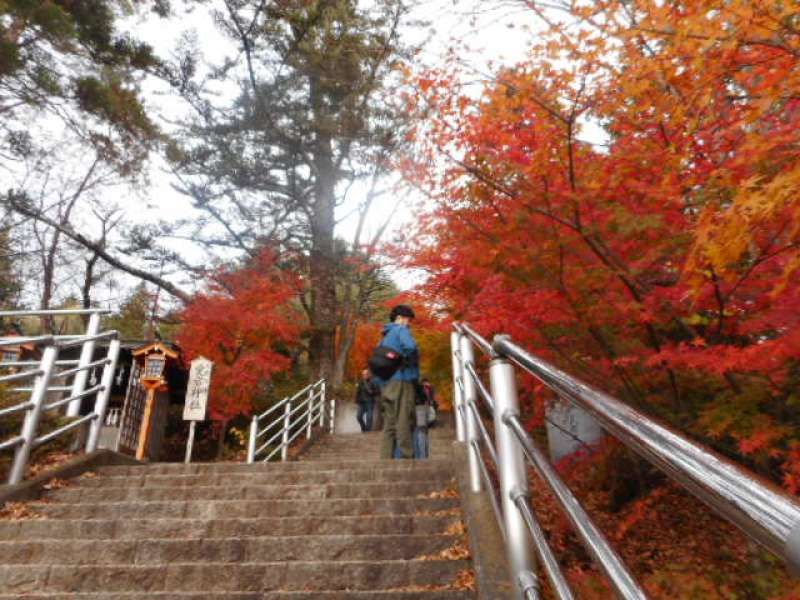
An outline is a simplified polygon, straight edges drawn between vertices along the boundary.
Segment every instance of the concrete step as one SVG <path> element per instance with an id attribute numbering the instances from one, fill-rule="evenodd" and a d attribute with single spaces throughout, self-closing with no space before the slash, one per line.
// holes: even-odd
<path id="1" fill-rule="evenodd" d="M 72 519 L 96 519 L 175 518 L 212 519 L 276 517 L 341 516 L 354 516 L 372 514 L 428 514 L 458 507 L 458 498 L 424 498 L 412 497 L 376 498 L 363 497 L 357 498 L 301 500 L 272 500 L 266 503 L 262 500 L 216 500 L 148 502 L 144 501 L 93 503 L 50 503 L 34 502 L 29 505 L 34 512 L 49 518 Z"/>
<path id="2" fill-rule="evenodd" d="M 337 535 L 306 535 L 302 536 L 277 536 L 240 538 L 192 539 L 88 540 L 52 540 L 0 542 L 0 556 L 5 565 L 61 564 L 66 565 L 146 565 L 180 563 L 249 563 L 258 562 L 411 560 L 437 553 L 453 545 L 456 538 L 446 535 L 363 535 L 359 536 Z"/>
<path id="3" fill-rule="evenodd" d="M 358 460 L 344 461 L 330 457 L 322 461 L 305 462 L 301 461 L 277 462 L 248 464 L 242 463 L 194 463 L 190 464 L 178 463 L 159 463 L 148 465 L 102 466 L 95 470 L 96 474 L 106 476 L 179 475 L 217 473 L 230 473 L 263 474 L 290 472 L 301 472 L 339 470 L 368 470 L 389 468 L 394 469 L 419 469 L 440 468 L 452 470 L 452 462 L 448 459 L 430 459 L 422 461 L 406 460 L 383 460 L 363 456 Z"/>
<path id="4" fill-rule="evenodd" d="M 231 473 L 221 472 L 213 472 L 190 474 L 151 474 L 149 470 L 139 470 L 138 474 L 117 476 L 112 474 L 81 479 L 79 483 L 81 488 L 100 487 L 161 487 L 167 485 L 174 487 L 226 485 L 226 486 L 319 484 L 340 483 L 373 483 L 424 480 L 452 477 L 452 469 L 447 465 L 438 463 L 429 465 L 423 463 L 414 468 L 381 468 L 344 470 L 336 469 L 300 471 L 273 470 L 252 472 L 240 471 Z"/>
<path id="5" fill-rule="evenodd" d="M 103 592 L 110 594 L 117 592 L 180 592 L 190 590 L 201 590 L 205 592 L 318 591 L 414 589 L 418 586 L 447 586 L 455 582 L 460 572 L 471 568 L 468 561 L 410 560 L 391 561 L 359 561 L 224 563 L 177 563 L 145 566 L 117 565 L 80 566 L 59 564 L 45 565 L 0 565 L 0 593 L 19 594 L 50 592 Z"/>
<path id="6" fill-rule="evenodd" d="M 402 496 L 414 496 L 427 494 L 452 487 L 450 479 L 441 478 L 422 481 L 406 481 L 398 483 L 341 483 L 302 485 L 257 485 L 235 486 L 221 485 L 215 486 L 169 487 L 86 487 L 78 486 L 59 489 L 48 493 L 45 497 L 57 502 L 76 503 L 153 501 L 248 500 L 294 499 L 301 500 L 328 498 L 392 498 Z"/>
<path id="7" fill-rule="evenodd" d="M 0 540 L 81 539 L 129 540 L 165 538 L 169 539 L 241 537 L 316 535 L 369 535 L 392 534 L 427 535 L 443 534 L 452 524 L 458 521 L 458 516 L 406 515 L 373 515 L 338 517 L 286 517 L 247 519 L 130 519 L 112 520 L 94 519 L 72 520 L 49 519 L 12 521 L 0 519 Z"/>
<path id="8" fill-rule="evenodd" d="M 465 600 L 473 598 L 475 593 L 455 590 L 432 589 L 428 591 L 381 591 L 377 590 L 361 591 L 352 590 L 344 591 L 316 591 L 310 592 L 300 591 L 250 592 L 162 592 L 132 593 L 124 592 L 102 593 L 79 593 L 25 594 L 25 600 L 314 600 L 318 599 L 323 600 Z M 20 600 L 19 594 L 8 595 L 0 593 L 0 600 Z M 440 586 L 429 586 L 435 588 Z"/>

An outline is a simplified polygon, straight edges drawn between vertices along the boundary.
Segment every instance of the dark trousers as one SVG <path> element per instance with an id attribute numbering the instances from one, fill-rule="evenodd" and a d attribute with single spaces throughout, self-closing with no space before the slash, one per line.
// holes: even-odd
<path id="1" fill-rule="evenodd" d="M 369 402 L 365 403 L 358 403 L 357 408 L 357 419 L 363 433 L 371 430 L 373 419 L 374 402 Z"/>
<path id="2" fill-rule="evenodd" d="M 395 457 L 395 449 L 399 458 L 413 458 L 412 433 L 411 429 L 414 417 L 416 391 L 413 384 L 406 381 L 392 380 L 383 387 L 382 394 L 383 430 L 383 439 L 381 449 L 381 458 L 387 459 Z"/>

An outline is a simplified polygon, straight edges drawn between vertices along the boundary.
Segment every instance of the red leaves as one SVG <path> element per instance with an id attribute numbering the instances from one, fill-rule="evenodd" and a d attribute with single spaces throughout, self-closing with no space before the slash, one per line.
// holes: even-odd
<path id="1" fill-rule="evenodd" d="M 274 255 L 265 249 L 247 268 L 218 271 L 209 283 L 208 291 L 198 295 L 183 313 L 184 324 L 178 339 L 189 361 L 200 354 L 215 362 L 211 394 L 211 415 L 217 419 L 227 419 L 240 414 L 248 415 L 251 411 L 253 397 L 261 385 L 277 373 L 287 369 L 290 362 L 286 352 L 281 350 L 295 343 L 301 330 L 301 318 L 293 303 L 296 296 L 297 283 L 293 274 L 280 270 L 274 263 Z"/>
<path id="2" fill-rule="evenodd" d="M 594 26 L 575 34 L 545 23 L 527 62 L 499 72 L 480 98 L 464 93 L 456 68 L 442 68 L 421 78 L 415 105 L 426 109 L 424 126 L 417 132 L 415 154 L 405 158 L 408 176 L 430 193 L 431 203 L 416 232 L 407 234 L 406 265 L 430 274 L 418 292 L 440 311 L 471 322 L 485 335 L 502 332 L 568 370 L 639 406 L 653 405 L 677 426 L 710 437 L 766 474 L 794 489 L 800 476 L 791 450 L 799 440 L 797 405 L 789 403 L 800 381 L 800 203 L 796 198 L 800 183 L 800 48 L 786 8 L 738 0 L 721 4 L 712 12 L 702 1 L 678 5 L 648 0 L 637 3 L 635 23 L 617 0 L 570 8 L 577 24 L 591 13 Z"/>

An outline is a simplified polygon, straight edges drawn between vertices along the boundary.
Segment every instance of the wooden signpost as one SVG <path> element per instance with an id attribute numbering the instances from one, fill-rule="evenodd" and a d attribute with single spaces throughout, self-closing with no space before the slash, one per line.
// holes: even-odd
<path id="1" fill-rule="evenodd" d="M 200 356 L 191 361 L 191 365 L 186 397 L 183 419 L 190 421 L 190 425 L 185 458 L 185 463 L 189 463 L 191 459 L 197 421 L 202 421 L 206 419 L 208 398 L 213 367 L 213 362 L 204 357 Z"/>

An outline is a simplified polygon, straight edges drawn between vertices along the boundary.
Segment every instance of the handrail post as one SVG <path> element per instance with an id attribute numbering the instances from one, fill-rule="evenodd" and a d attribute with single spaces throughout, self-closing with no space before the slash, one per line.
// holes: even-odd
<path id="1" fill-rule="evenodd" d="M 519 492 L 528 493 L 527 472 L 523 454 L 514 434 L 504 421 L 505 414 L 519 415 L 519 407 L 515 377 L 512 364 L 504 358 L 496 358 L 491 361 L 489 369 L 492 395 L 495 401 L 494 413 L 495 445 L 498 458 L 499 483 L 501 504 L 506 533 L 505 542 L 511 570 L 511 581 L 519 582 L 519 575 L 525 572 L 535 572 L 534 559 L 527 539 L 526 524 L 521 514 L 515 505 L 514 498 Z M 517 588 L 515 598 L 520 599 L 526 598 L 521 589 Z"/>
<path id="2" fill-rule="evenodd" d="M 470 478 L 470 485 L 472 493 L 479 493 L 482 489 L 482 482 L 479 462 L 481 458 L 479 454 L 477 445 L 480 441 L 477 423 L 475 414 L 470 409 L 470 404 L 477 407 L 477 390 L 475 382 L 466 369 L 467 364 L 474 364 L 474 354 L 472 341 L 466 336 L 461 336 L 460 344 L 461 356 L 460 365 L 461 369 L 460 374 L 463 384 L 464 396 L 462 400 L 462 418 L 465 422 L 468 451 Z"/>
<path id="3" fill-rule="evenodd" d="M 283 429 L 281 453 L 281 461 L 286 462 L 288 459 L 288 454 L 289 440 L 291 421 L 291 402 L 287 401 L 285 405 L 283 425 Z"/>
<path id="4" fill-rule="evenodd" d="M 31 401 L 33 405 L 26 413 L 21 430 L 21 436 L 24 441 L 16 449 L 13 464 L 8 477 L 8 483 L 13 485 L 19 483 L 23 478 L 32 447 L 37 434 L 42 409 L 58 355 L 58 348 L 54 345 L 44 348 L 40 365 L 40 374 L 36 376 L 31 394 Z"/>
<path id="5" fill-rule="evenodd" d="M 70 393 L 70 396 L 75 396 L 84 392 L 89 375 L 89 369 L 83 369 L 75 373 Z M 92 361 L 96 342 L 92 339 L 83 343 L 77 367 L 84 367 Z M 101 318 L 99 313 L 92 313 L 89 318 L 85 335 L 89 337 L 98 335 L 100 328 L 100 322 Z M 78 398 L 68 404 L 66 412 L 66 416 L 71 417 L 79 416 L 82 402 L 82 398 Z"/>
<path id="6" fill-rule="evenodd" d="M 252 464 L 255 460 L 255 454 L 258 431 L 258 415 L 253 415 L 253 417 L 250 426 L 250 430 L 248 442 L 247 457 L 247 463 Z"/>
<path id="7" fill-rule="evenodd" d="M 461 334 L 455 331 L 451 333 L 451 348 L 452 360 L 454 412 L 456 424 L 456 437 L 457 441 L 462 442 L 466 441 L 465 431 L 461 409 L 463 402 L 460 385 L 459 385 L 462 372 L 461 362 L 459 358 Z"/>
<path id="8" fill-rule="evenodd" d="M 325 397 L 326 387 L 324 379 L 320 386 L 320 395 L 317 404 L 319 412 L 319 427 L 324 428 L 325 407 L 326 407 Z"/>
<path id="9" fill-rule="evenodd" d="M 104 423 L 112 386 L 120 349 L 120 342 L 117 338 L 110 341 L 107 357 L 108 361 L 104 367 L 100 382 L 101 388 L 96 395 L 95 405 L 94 410 L 96 417 L 90 425 L 89 433 L 86 445 L 86 452 L 90 453 L 96 450 L 98 445 Z"/>
<path id="10" fill-rule="evenodd" d="M 315 386 L 312 386 L 308 392 L 308 406 L 307 410 L 308 414 L 307 418 L 306 437 L 308 439 L 310 439 L 312 434 L 312 428 L 314 417 L 314 398 Z"/>
<path id="11" fill-rule="evenodd" d="M 331 397 L 331 401 L 330 424 L 330 433 L 332 436 L 335 432 L 335 428 L 336 406 L 336 397 Z"/>

